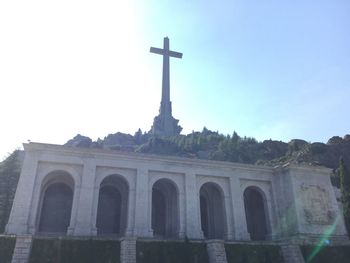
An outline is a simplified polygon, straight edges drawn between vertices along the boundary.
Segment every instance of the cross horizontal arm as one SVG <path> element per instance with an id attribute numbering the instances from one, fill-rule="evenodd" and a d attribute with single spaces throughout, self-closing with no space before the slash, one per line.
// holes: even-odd
<path id="1" fill-rule="evenodd" d="M 178 58 L 182 58 L 182 56 L 183 54 L 178 52 L 170 51 L 169 52 L 169 56 Z"/>
<path id="2" fill-rule="evenodd" d="M 164 50 L 163 49 L 151 47 L 150 50 L 151 53 L 156 53 L 157 54 L 164 55 Z"/>
<path id="3" fill-rule="evenodd" d="M 164 55 L 166 54 L 164 50 L 164 49 L 157 48 L 153 47 L 151 47 L 150 50 L 151 53 L 160 54 L 160 55 Z M 182 58 L 183 54 L 178 52 L 172 51 L 168 51 L 168 54 L 167 55 L 171 56 L 169 57 Z"/>

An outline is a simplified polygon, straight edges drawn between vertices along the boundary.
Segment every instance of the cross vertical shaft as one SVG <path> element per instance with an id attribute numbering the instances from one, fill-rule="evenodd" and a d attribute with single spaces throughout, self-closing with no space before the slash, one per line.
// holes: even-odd
<path id="1" fill-rule="evenodd" d="M 170 65 L 169 58 L 171 57 L 182 58 L 182 53 L 171 51 L 169 45 L 169 38 L 165 36 L 163 44 L 163 49 L 152 47 L 150 48 L 150 52 L 153 53 L 158 54 L 163 56 L 163 61 L 162 84 L 162 91 L 161 104 L 159 112 L 159 115 L 155 117 L 154 122 L 152 128 L 152 133 L 160 135 L 172 135 L 179 134 L 182 129 L 178 124 L 177 125 L 178 121 L 172 117 L 172 113 L 170 97 Z"/>
<path id="2" fill-rule="evenodd" d="M 151 47 L 150 52 L 156 54 L 163 55 L 163 64 L 162 85 L 162 91 L 161 106 L 160 111 L 165 114 L 170 114 L 171 116 L 171 111 L 170 90 L 170 65 L 169 58 L 171 57 L 182 58 L 182 53 L 171 51 L 169 47 L 169 38 L 165 36 L 163 44 L 163 49 L 162 49 Z"/>
<path id="3" fill-rule="evenodd" d="M 163 66 L 162 85 L 162 100 L 163 104 L 164 102 L 166 103 L 170 102 L 170 72 L 169 53 L 169 38 L 167 37 L 165 38 L 164 39 L 163 48 L 164 52 L 163 59 Z"/>

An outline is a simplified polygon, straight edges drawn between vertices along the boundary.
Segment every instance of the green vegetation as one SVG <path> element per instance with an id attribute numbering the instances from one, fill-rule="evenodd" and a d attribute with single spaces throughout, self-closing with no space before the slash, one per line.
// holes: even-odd
<path id="1" fill-rule="evenodd" d="M 151 137 L 137 140 L 145 143 L 135 147 L 136 152 L 171 155 L 194 158 L 207 159 L 222 161 L 246 163 L 253 164 L 259 162 L 264 163 L 270 160 L 284 155 L 287 153 L 288 147 L 286 143 L 268 140 L 261 143 L 257 142 L 254 138 L 246 137 L 241 137 L 235 132 L 231 135 L 226 136 L 217 132 L 213 132 L 205 128 L 200 132 L 193 132 L 187 135 L 182 135 L 167 137 Z M 140 137 L 140 133 L 138 131 L 138 138 Z"/>
<path id="2" fill-rule="evenodd" d="M 11 263 L 11 261 L 16 241 L 14 237 L 2 236 L 0 236 L 0 263 Z"/>
<path id="3" fill-rule="evenodd" d="M 226 244 L 225 247 L 227 259 L 227 263 L 283 263 L 284 261 L 281 251 L 280 247 L 276 245 L 254 245 L 232 244 Z"/>
<path id="4" fill-rule="evenodd" d="M 186 241 L 187 242 L 137 242 L 137 262 L 140 263 L 208 263 L 209 261 L 208 256 L 206 250 L 206 243 L 194 243 Z"/>
<path id="5" fill-rule="evenodd" d="M 18 181 L 20 173 L 21 166 L 21 162 L 19 157 L 20 151 L 16 150 L 5 159 L 0 165 L 0 233 L 4 232 L 4 228 L 7 223 L 12 206 L 13 201 Z"/>
<path id="6" fill-rule="evenodd" d="M 56 239 L 34 239 L 29 263 L 105 263 L 120 263 L 120 241 L 104 240 L 91 240 L 60 239 L 54 238 Z"/>
<path id="7" fill-rule="evenodd" d="M 332 262 L 341 263 L 348 263 L 350 260 L 350 247 L 348 246 L 324 246 L 320 247 L 308 246 L 301 246 L 301 251 L 305 260 L 305 263 L 328 263 Z M 314 251 L 320 251 L 311 258 L 312 257 L 309 256 L 314 255 Z"/>
<path id="8" fill-rule="evenodd" d="M 342 204 L 344 219 L 345 223 L 348 233 L 350 233 L 350 174 L 344 162 L 343 158 L 341 158 L 340 161 L 339 174 L 340 172 L 340 179 L 341 199 Z"/>

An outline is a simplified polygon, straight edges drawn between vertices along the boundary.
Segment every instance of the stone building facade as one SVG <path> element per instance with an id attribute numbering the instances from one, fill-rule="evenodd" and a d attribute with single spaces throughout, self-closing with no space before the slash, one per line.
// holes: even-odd
<path id="1" fill-rule="evenodd" d="M 330 241 L 347 241 L 345 225 L 330 180 L 330 170 L 322 167 L 286 165 L 279 167 L 271 167 L 153 155 L 95 149 L 75 148 L 50 144 L 30 143 L 24 145 L 25 157 L 10 217 L 6 230 L 7 234 L 28 235 L 110 236 L 175 239 L 179 238 L 200 239 L 216 239 L 246 241 L 253 240 L 281 240 L 290 241 L 321 238 L 328 231 Z"/>

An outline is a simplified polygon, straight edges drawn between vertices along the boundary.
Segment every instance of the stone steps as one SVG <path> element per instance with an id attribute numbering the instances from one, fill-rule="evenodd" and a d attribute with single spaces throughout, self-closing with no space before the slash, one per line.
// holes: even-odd
<path id="1" fill-rule="evenodd" d="M 227 263 L 226 253 L 224 243 L 222 240 L 210 240 L 212 241 L 207 241 L 207 251 L 209 258 L 209 262 L 212 263 Z"/>
<path id="2" fill-rule="evenodd" d="M 31 249 L 32 241 L 32 236 L 30 235 L 18 235 L 16 238 L 16 242 L 13 254 L 11 263 L 28 263 Z"/>
<path id="3" fill-rule="evenodd" d="M 285 260 L 285 263 L 305 263 L 299 246 L 297 245 L 291 244 L 287 244 L 285 245 L 281 245 L 281 248 L 284 260 Z"/>
<path id="4" fill-rule="evenodd" d="M 136 263 L 136 238 L 126 238 L 121 241 L 120 250 L 121 263 Z"/>

